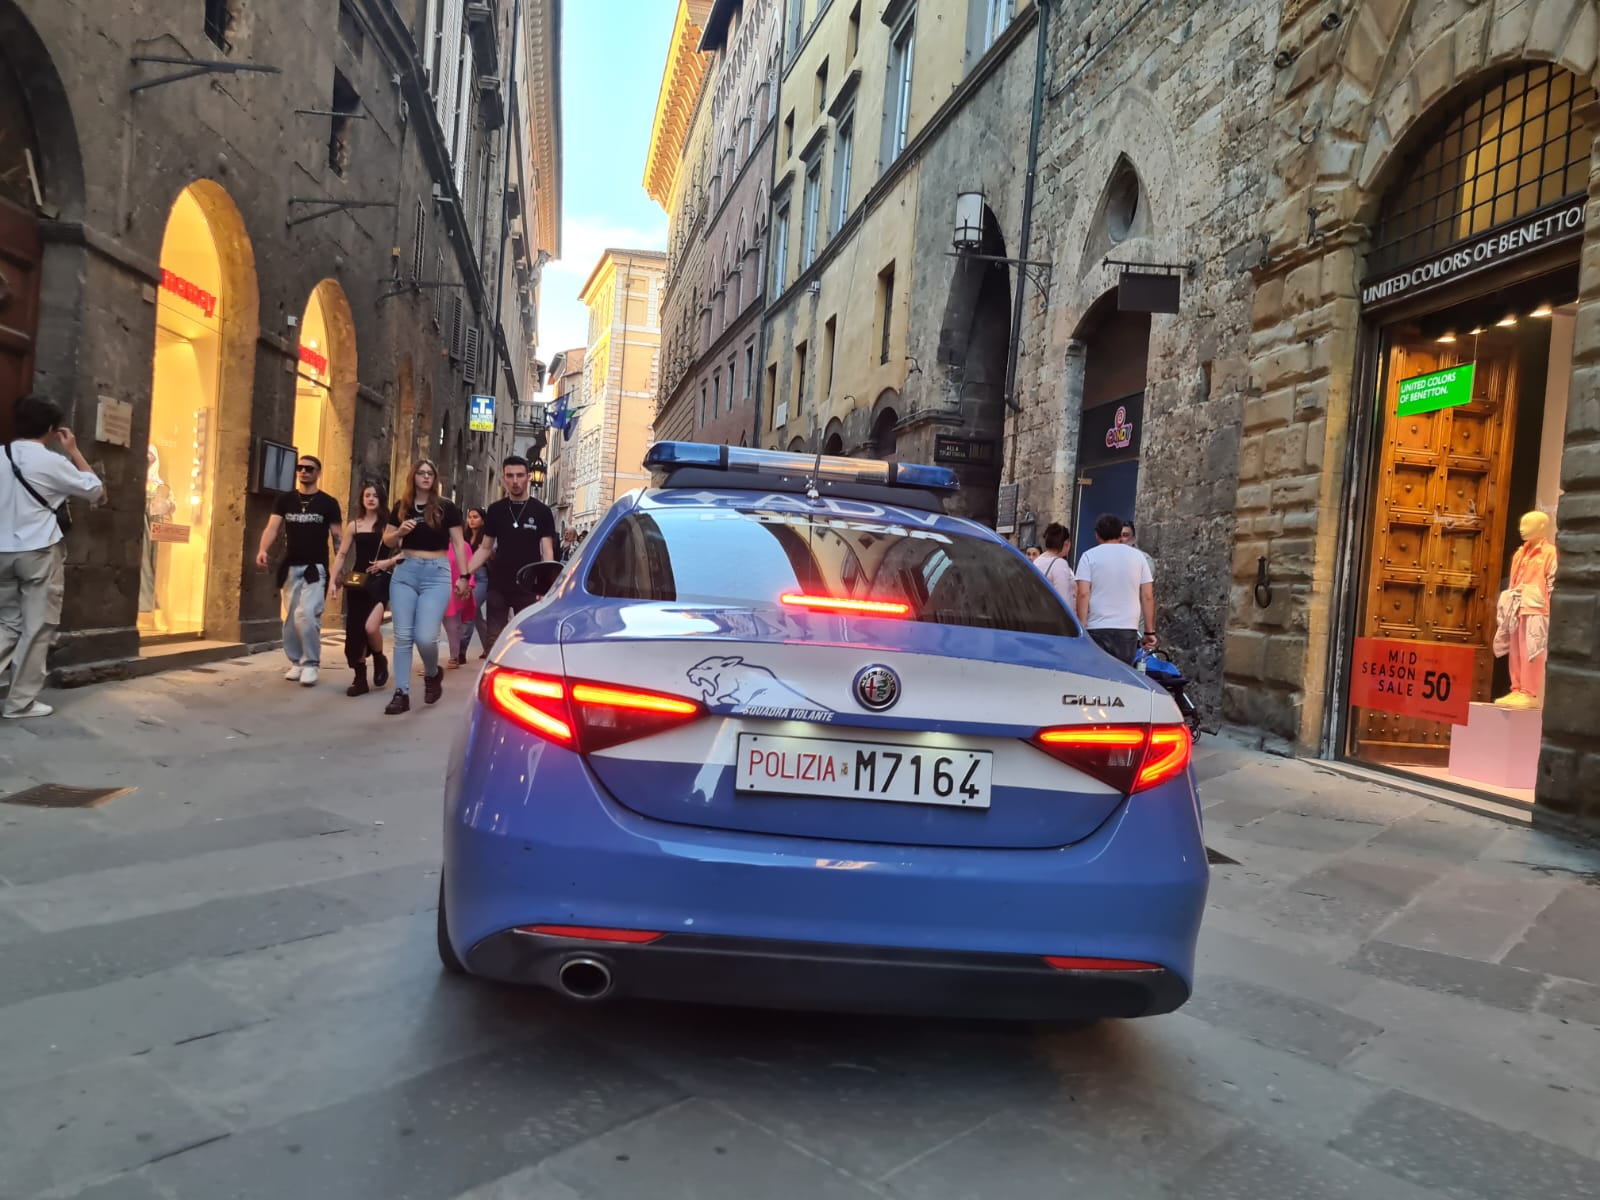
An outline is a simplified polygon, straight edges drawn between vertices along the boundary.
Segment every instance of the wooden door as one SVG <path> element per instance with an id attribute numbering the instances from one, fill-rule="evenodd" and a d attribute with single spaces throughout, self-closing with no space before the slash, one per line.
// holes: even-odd
<path id="1" fill-rule="evenodd" d="M 1506 528 L 1517 383 L 1516 347 L 1510 336 L 1491 331 L 1458 345 L 1396 344 L 1391 350 L 1383 407 L 1383 429 L 1361 632 L 1370 637 L 1432 641 L 1474 648 L 1473 700 L 1488 700 L 1492 683 L 1494 618 Z M 1441 765 L 1447 760 L 1451 725 L 1364 708 L 1351 715 L 1358 755 L 1384 762 Z M 1405 418 L 1397 415 L 1399 381 L 1475 359 L 1477 363 L 1471 403 Z"/>
<path id="2" fill-rule="evenodd" d="M 12 418 L 16 399 L 30 390 L 32 383 L 34 348 L 38 320 L 39 296 L 40 244 L 37 221 L 30 215 L 0 198 L 0 440 L 9 441 L 12 435 Z"/>

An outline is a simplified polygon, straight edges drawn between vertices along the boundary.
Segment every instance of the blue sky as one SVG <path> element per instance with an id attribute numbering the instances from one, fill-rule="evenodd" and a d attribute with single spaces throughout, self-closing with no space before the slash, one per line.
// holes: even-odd
<path id="1" fill-rule="evenodd" d="M 666 214 L 645 193 L 642 182 L 655 106 L 678 0 L 565 0 L 562 6 L 563 213 L 561 258 L 547 265 L 542 277 L 539 352 L 544 361 L 560 350 L 584 345 L 588 315 L 576 296 L 606 246 L 664 250 L 668 226 Z"/>

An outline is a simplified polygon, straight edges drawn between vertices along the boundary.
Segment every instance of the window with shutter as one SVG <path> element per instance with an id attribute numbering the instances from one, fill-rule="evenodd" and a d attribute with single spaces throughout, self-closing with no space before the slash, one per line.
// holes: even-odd
<path id="1" fill-rule="evenodd" d="M 458 294 L 452 300 L 451 316 L 450 349 L 451 356 L 459 360 L 463 355 L 463 303 L 461 298 Z"/>
<path id="2" fill-rule="evenodd" d="M 477 382 L 480 334 L 476 326 L 465 330 L 462 360 L 463 381 L 469 385 Z"/>

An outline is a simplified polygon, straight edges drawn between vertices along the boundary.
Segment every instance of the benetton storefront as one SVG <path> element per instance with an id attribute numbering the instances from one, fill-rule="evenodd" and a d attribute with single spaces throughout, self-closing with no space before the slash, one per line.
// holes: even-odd
<path id="1" fill-rule="evenodd" d="M 1490 78 L 1439 116 L 1383 201 L 1361 290 L 1363 338 L 1351 432 L 1350 490 L 1339 616 L 1345 635 L 1335 650 L 1333 747 L 1351 759 L 1457 786 L 1532 801 L 1541 744 L 1551 605 L 1558 561 L 1555 532 L 1571 383 L 1580 253 L 1593 137 L 1580 116 L 1594 95 L 1558 66 L 1521 64 Z"/>

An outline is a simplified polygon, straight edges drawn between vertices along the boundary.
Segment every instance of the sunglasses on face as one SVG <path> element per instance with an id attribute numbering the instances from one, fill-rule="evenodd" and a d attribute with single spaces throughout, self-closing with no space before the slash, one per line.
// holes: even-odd
<path id="1" fill-rule="evenodd" d="M 298 471 L 302 473 L 314 473 L 320 469 L 314 465 L 302 464 L 297 467 Z"/>

